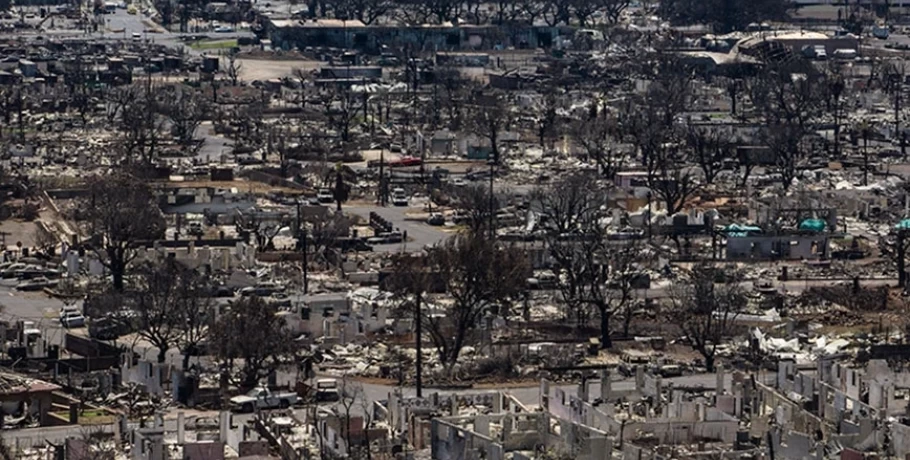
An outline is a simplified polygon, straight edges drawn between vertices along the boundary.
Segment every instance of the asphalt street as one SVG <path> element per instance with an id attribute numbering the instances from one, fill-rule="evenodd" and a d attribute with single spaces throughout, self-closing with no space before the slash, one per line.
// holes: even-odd
<path id="1" fill-rule="evenodd" d="M 365 220 L 369 218 L 369 213 L 374 212 L 389 221 L 393 227 L 407 233 L 408 241 L 398 244 L 385 244 L 372 246 L 375 252 L 396 252 L 419 249 L 429 245 L 433 245 L 442 241 L 449 237 L 452 233 L 444 231 L 441 227 L 434 227 L 420 221 L 407 219 L 406 213 L 416 213 L 423 212 L 422 207 L 418 206 L 394 206 L 390 205 L 385 207 L 357 205 L 348 205 L 343 208 L 344 212 L 362 216 Z"/>
<path id="2" fill-rule="evenodd" d="M 150 19 L 140 12 L 136 14 L 129 14 L 126 9 L 117 8 L 112 14 L 103 15 L 105 26 L 94 33 L 87 33 L 81 30 L 64 28 L 49 29 L 51 22 L 45 22 L 43 30 L 27 31 L 17 31 L 16 34 L 23 35 L 52 35 L 56 37 L 67 37 L 90 36 L 98 38 L 106 38 L 114 40 L 132 39 L 134 33 L 140 34 L 142 39 L 154 43 L 174 46 L 183 44 L 181 37 L 189 35 L 205 35 L 212 39 L 227 40 L 254 36 L 250 31 L 237 31 L 226 33 L 205 32 L 201 33 L 174 33 L 154 25 Z M 198 55 L 205 52 L 185 46 L 183 47 L 188 53 Z M 58 24 L 70 24 L 61 20 Z"/>

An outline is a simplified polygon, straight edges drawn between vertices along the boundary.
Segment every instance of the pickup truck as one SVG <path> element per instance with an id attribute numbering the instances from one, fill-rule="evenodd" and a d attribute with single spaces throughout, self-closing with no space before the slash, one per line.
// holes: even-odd
<path id="1" fill-rule="evenodd" d="M 292 392 L 273 392 L 267 388 L 255 388 L 244 395 L 236 396 L 229 400 L 233 409 L 242 412 L 252 412 L 257 409 L 287 408 L 296 403 L 298 398 L 296 393 Z"/>
<path id="2" fill-rule="evenodd" d="M 340 397 L 337 381 L 333 379 L 317 379 L 314 384 L 310 384 L 300 381 L 297 385 L 298 395 L 302 396 L 308 401 L 314 401 L 318 403 L 339 401 Z"/>

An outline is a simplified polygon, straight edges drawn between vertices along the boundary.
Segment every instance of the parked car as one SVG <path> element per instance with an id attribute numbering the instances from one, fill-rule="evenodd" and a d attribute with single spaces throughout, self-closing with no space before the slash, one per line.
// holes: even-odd
<path id="1" fill-rule="evenodd" d="M 317 379 L 314 386 L 303 382 L 298 382 L 298 394 L 307 398 L 307 400 L 313 400 L 318 403 L 325 402 L 337 402 L 340 398 L 337 381 L 333 379 Z"/>
<path id="2" fill-rule="evenodd" d="M 266 302 L 277 307 L 291 307 L 291 301 L 290 297 L 286 294 L 281 292 L 277 292 L 266 298 Z"/>
<path id="3" fill-rule="evenodd" d="M 110 314 L 97 318 L 93 317 L 88 322 L 88 329 L 89 337 L 99 340 L 115 340 L 120 337 L 134 331 L 133 322 L 129 312 L 117 312 L 119 313 Z"/>
<path id="4" fill-rule="evenodd" d="M 242 412 L 252 412 L 258 409 L 287 408 L 296 403 L 298 398 L 297 394 L 293 392 L 273 392 L 267 388 L 263 387 L 259 387 L 251 390 L 244 395 L 234 397 L 230 399 L 230 403 L 233 409 Z"/>
<path id="5" fill-rule="evenodd" d="M 66 306 L 61 309 L 60 318 L 61 325 L 65 328 L 77 328 L 84 327 L 86 322 L 85 318 L 78 308 L 73 306 Z"/>
<path id="6" fill-rule="evenodd" d="M 13 263 L 0 270 L 0 277 L 5 279 L 18 277 L 19 272 L 27 267 L 27 265 L 23 263 Z"/>
<path id="7" fill-rule="evenodd" d="M 885 40 L 889 38 L 890 32 L 889 27 L 881 25 L 877 25 L 872 27 L 872 36 L 878 39 Z"/>
<path id="8" fill-rule="evenodd" d="M 445 217 L 441 214 L 435 213 L 430 215 L 427 219 L 427 224 L 435 226 L 440 226 L 445 224 Z"/>
<path id="9" fill-rule="evenodd" d="M 401 243 L 403 240 L 403 235 L 399 232 L 384 232 L 368 239 L 367 243 L 371 245 Z"/>
<path id="10" fill-rule="evenodd" d="M 755 290 L 761 293 L 766 294 L 777 293 L 778 291 L 771 280 L 765 279 L 761 279 L 754 283 Z"/>
<path id="11" fill-rule="evenodd" d="M 240 290 L 240 295 L 244 297 L 252 296 L 267 297 L 284 290 L 281 286 L 271 283 L 262 283 L 256 286 L 245 287 Z"/>
<path id="12" fill-rule="evenodd" d="M 212 287 L 211 294 L 212 297 L 220 298 L 233 297 L 236 291 L 231 287 L 224 285 L 218 285 Z"/>
<path id="13" fill-rule="evenodd" d="M 16 285 L 16 290 L 21 291 L 39 291 L 45 288 L 54 287 L 60 282 L 56 280 L 50 280 L 46 277 L 40 276 L 23 281 Z"/>
<path id="14" fill-rule="evenodd" d="M 392 192 L 392 198 L 391 200 L 394 206 L 407 206 L 409 201 L 408 197 L 405 192 L 403 188 L 395 188 Z"/>
<path id="15" fill-rule="evenodd" d="M 679 377 L 683 375 L 683 368 L 678 365 L 674 365 L 665 365 L 661 366 L 658 370 L 659 375 L 664 378 L 668 378 Z"/>
<path id="16" fill-rule="evenodd" d="M 356 251 L 372 251 L 373 248 L 360 238 L 344 237 L 335 239 L 334 246 L 343 252 Z"/>
<path id="17" fill-rule="evenodd" d="M 318 202 L 323 203 L 329 203 L 334 201 L 334 195 L 331 190 L 327 189 L 320 189 L 317 194 L 317 198 Z"/>

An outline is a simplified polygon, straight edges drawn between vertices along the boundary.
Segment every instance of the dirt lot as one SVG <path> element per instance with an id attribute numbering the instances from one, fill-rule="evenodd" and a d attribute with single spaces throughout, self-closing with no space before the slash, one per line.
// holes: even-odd
<path id="1" fill-rule="evenodd" d="M 36 224 L 33 222 L 28 222 L 15 219 L 9 219 L 0 223 L 0 232 L 5 233 L 6 246 L 9 248 L 16 248 L 16 243 L 21 242 L 24 247 L 30 247 L 34 245 L 34 236 L 36 232 Z"/>
<path id="2" fill-rule="evenodd" d="M 317 61 L 307 60 L 271 60 L 260 58 L 241 58 L 236 60 L 243 66 L 240 70 L 240 78 L 245 81 L 249 81 L 260 80 L 261 81 L 286 77 L 292 75 L 295 69 L 302 69 L 308 72 L 316 69 L 325 64 Z M 221 68 L 227 68 L 227 64 L 223 63 Z"/>

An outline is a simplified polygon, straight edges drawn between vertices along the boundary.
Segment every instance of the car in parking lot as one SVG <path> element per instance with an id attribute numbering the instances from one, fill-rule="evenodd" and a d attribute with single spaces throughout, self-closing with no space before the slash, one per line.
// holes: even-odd
<path id="1" fill-rule="evenodd" d="M 436 213 L 432 213 L 427 219 L 427 224 L 435 226 L 440 226 L 445 224 L 445 218 L 442 214 Z"/>
<path id="2" fill-rule="evenodd" d="M 384 232 L 372 237 L 367 239 L 367 243 L 371 245 L 384 244 L 388 244 L 401 243 L 403 240 L 403 236 L 401 232 Z"/>
<path id="3" fill-rule="evenodd" d="M 76 306 L 65 306 L 61 309 L 59 317 L 61 324 L 64 328 L 77 328 L 85 326 L 85 318 Z"/>
<path id="4" fill-rule="evenodd" d="M 403 188 L 395 188 L 392 192 L 392 198 L 391 200 L 394 206 L 407 206 L 409 202 L 409 198 Z"/>

